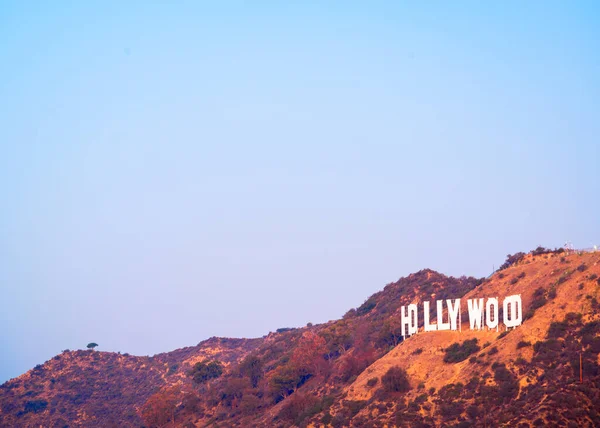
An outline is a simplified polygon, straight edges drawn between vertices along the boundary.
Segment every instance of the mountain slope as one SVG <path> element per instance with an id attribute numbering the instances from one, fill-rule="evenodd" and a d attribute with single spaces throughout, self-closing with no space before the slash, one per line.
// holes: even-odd
<path id="1" fill-rule="evenodd" d="M 152 394 L 161 388 L 177 382 L 184 376 L 183 371 L 199 360 L 216 357 L 228 365 L 237 362 L 260 343 L 262 339 L 229 339 L 211 338 L 197 345 L 150 357 L 141 357 L 108 352 L 88 351 L 65 351 L 17 378 L 11 380 L 0 386 L 0 426 L 82 426 L 114 427 L 133 426 L 138 427 L 142 425 L 139 409 Z"/>
<path id="2" fill-rule="evenodd" d="M 0 426 L 143 426 L 272 426 L 276 427 L 305 426 L 360 427 L 409 426 L 536 426 L 574 423 L 578 426 L 600 425 L 600 381 L 598 354 L 600 350 L 600 279 L 600 253 L 567 254 L 537 250 L 531 254 L 511 256 L 501 270 L 486 280 L 448 277 L 426 269 L 392 283 L 338 320 L 297 329 L 281 329 L 260 339 L 210 339 L 198 345 L 147 358 L 92 351 L 67 352 L 0 387 Z M 419 333 L 403 340 L 400 329 L 400 306 L 450 298 L 461 298 L 462 331 L 423 332 L 421 316 L 419 320 Z M 519 328 L 470 331 L 467 298 L 503 297 L 520 293 L 526 318 Z M 579 383 L 581 357 L 583 383 Z"/>
<path id="3" fill-rule="evenodd" d="M 347 400 L 368 400 L 372 401 L 356 417 L 370 415 L 371 410 L 379 408 L 377 390 L 368 386 L 369 379 L 383 376 L 391 367 L 399 366 L 406 370 L 413 388 L 402 397 L 407 403 L 394 405 L 378 416 L 379 420 L 393 423 L 449 425 L 463 423 L 467 426 L 493 421 L 511 426 L 547 425 L 575 423 L 579 426 L 591 426 L 600 424 L 596 409 L 600 409 L 598 354 L 600 350 L 599 293 L 600 253 L 577 255 L 548 254 L 524 257 L 522 261 L 496 274 L 481 286 L 466 294 L 462 300 L 464 304 L 468 298 L 503 296 L 521 294 L 527 319 L 517 329 L 473 331 L 463 322 L 463 332 L 447 331 L 417 334 L 411 337 L 368 368 L 345 391 Z M 481 350 L 454 364 L 444 362 L 445 352 L 453 343 L 462 343 L 476 338 Z M 582 351 L 584 383 L 579 385 L 579 351 Z M 469 317 L 463 313 L 463 321 Z"/>

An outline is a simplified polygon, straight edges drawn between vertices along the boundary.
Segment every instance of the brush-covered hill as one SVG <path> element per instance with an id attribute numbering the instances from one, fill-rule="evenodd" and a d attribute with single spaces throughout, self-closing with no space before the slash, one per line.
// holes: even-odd
<path id="1" fill-rule="evenodd" d="M 141 427 L 143 423 L 139 410 L 150 396 L 164 387 L 178 382 L 188 368 L 197 362 L 208 358 L 217 359 L 225 365 L 236 364 L 248 353 L 260 345 L 263 339 L 233 339 L 211 338 L 194 346 L 156 355 L 152 357 L 86 350 L 65 351 L 17 378 L 11 380 L 0 386 L 0 427 L 111 427 Z"/>
<path id="2" fill-rule="evenodd" d="M 600 426 L 600 379 L 598 354 L 600 350 L 600 281 L 600 253 L 569 254 L 539 250 L 509 257 L 501 269 L 488 279 L 447 277 L 431 270 L 423 270 L 388 285 L 337 321 L 294 329 L 281 329 L 260 339 L 210 339 L 196 346 L 150 357 L 138 357 L 94 351 L 65 352 L 0 387 L 0 426 L 39 426 L 262 427 L 502 426 Z M 462 331 L 422 332 L 423 317 L 419 318 L 419 333 L 402 340 L 400 317 L 401 305 L 461 297 Z M 523 299 L 524 322 L 516 329 L 470 330 L 466 300 L 481 297 L 503 297 L 519 293 Z"/>

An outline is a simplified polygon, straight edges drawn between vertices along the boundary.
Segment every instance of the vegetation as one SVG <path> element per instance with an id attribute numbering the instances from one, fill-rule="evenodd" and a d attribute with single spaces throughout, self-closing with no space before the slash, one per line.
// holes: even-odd
<path id="1" fill-rule="evenodd" d="M 201 384 L 208 381 L 212 379 L 218 378 L 223 372 L 223 364 L 219 361 L 215 360 L 211 361 L 206 360 L 196 363 L 193 367 L 188 373 L 188 376 L 190 376 L 196 384 Z"/>
<path id="2" fill-rule="evenodd" d="M 48 404 L 47 400 L 38 399 L 37 400 L 33 400 L 29 401 L 26 402 L 24 407 L 23 414 L 31 412 L 37 413 L 42 412 L 47 408 Z"/>
<path id="3" fill-rule="evenodd" d="M 384 392 L 389 393 L 403 393 L 409 391 L 411 388 L 409 380 L 405 370 L 398 366 L 391 367 L 382 377 L 381 381 Z"/>
<path id="4" fill-rule="evenodd" d="M 507 255 L 507 258 L 505 262 L 500 266 L 499 270 L 503 270 L 521 261 L 526 255 L 526 254 L 522 252 L 518 252 L 513 255 Z"/>
<path id="5" fill-rule="evenodd" d="M 374 309 L 377 303 L 376 302 L 373 298 L 371 298 L 366 301 L 356 310 L 358 316 L 363 315 L 364 315 L 368 313 L 373 309 Z"/>
<path id="6" fill-rule="evenodd" d="M 445 351 L 445 355 L 443 361 L 447 363 L 455 363 L 463 361 L 473 354 L 477 352 L 481 349 L 478 344 L 478 339 L 474 338 L 474 339 L 467 340 L 460 344 L 459 343 L 455 343 L 449 346 Z"/>
<path id="7" fill-rule="evenodd" d="M 378 383 L 379 379 L 376 377 L 372 377 L 374 378 L 370 378 L 367 382 L 367 386 L 371 388 L 372 387 L 373 387 Z"/>
<path id="8" fill-rule="evenodd" d="M 493 358 L 479 358 L 480 346 L 476 339 L 451 344 L 445 335 L 431 334 L 433 345 L 446 347 L 442 357 L 430 352 L 421 338 L 409 339 L 396 350 L 419 364 L 434 357 L 451 364 L 467 359 L 471 364 L 443 368 L 434 364 L 430 369 L 455 372 L 452 383 L 436 390 L 421 368 L 411 379 L 401 367 L 388 367 L 390 359 L 375 362 L 402 341 L 398 323 L 400 306 L 429 299 L 457 298 L 485 283 L 475 278 L 448 278 L 427 269 L 386 286 L 340 320 L 294 329 L 281 329 L 262 338 L 250 340 L 212 338 L 198 345 L 147 358 L 101 352 L 76 351 L 62 353 L 24 376 L 0 386 L 0 426 L 117 426 L 130 427 L 253 426 L 296 427 L 319 426 L 339 427 L 418 426 L 569 426 L 600 426 L 600 407 L 598 354 L 600 350 L 600 307 L 596 294 L 597 256 L 566 256 L 566 264 L 559 264 L 559 256 L 517 261 L 524 266 L 507 270 L 504 281 L 497 276 L 486 280 L 501 288 L 513 279 L 534 284 L 530 290 L 520 284 L 527 307 L 539 308 L 556 298 L 553 310 L 534 315 L 546 323 L 547 333 L 544 339 L 532 345 L 528 329 L 542 325 L 537 321 L 514 331 L 493 335 L 502 340 L 485 344 L 485 353 Z M 563 295 L 556 295 L 559 287 L 576 290 L 578 282 L 583 285 L 573 298 L 580 299 L 582 313 L 564 314 Z M 527 352 L 514 352 L 514 361 L 498 351 L 509 342 L 518 349 L 528 347 Z M 364 373 L 372 365 L 383 372 Z M 357 378 L 365 380 L 348 387 Z M 370 397 L 368 401 L 361 400 L 365 393 Z M 576 267 L 585 264 L 581 274 Z M 581 369 L 584 382 L 578 381 Z"/>

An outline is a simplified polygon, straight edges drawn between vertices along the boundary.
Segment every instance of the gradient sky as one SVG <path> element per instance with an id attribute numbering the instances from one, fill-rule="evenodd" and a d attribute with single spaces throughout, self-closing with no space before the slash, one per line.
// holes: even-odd
<path id="1" fill-rule="evenodd" d="M 336 319 L 393 280 L 426 267 L 451 275 L 486 276 L 511 253 L 540 246 L 557 247 L 569 239 L 577 248 L 600 244 L 600 9 L 597 2 L 349 2 L 165 2 L 32 2 L 3 0 L 0 9 L 0 383 L 67 349 L 81 349 L 94 340 L 101 350 L 152 354 L 198 343 L 211 336 L 257 337 L 280 328 Z"/>

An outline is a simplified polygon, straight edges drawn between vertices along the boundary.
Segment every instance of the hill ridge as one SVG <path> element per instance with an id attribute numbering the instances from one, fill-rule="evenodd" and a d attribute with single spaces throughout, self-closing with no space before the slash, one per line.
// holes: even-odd
<path id="1" fill-rule="evenodd" d="M 0 426 L 37 426 L 41 424 L 77 426 L 195 426 L 424 426 L 472 424 L 483 426 L 490 415 L 507 426 L 551 423 L 572 418 L 585 426 L 600 423 L 595 408 L 599 408 L 598 355 L 600 348 L 598 313 L 600 253 L 581 253 L 535 252 L 510 256 L 502 269 L 486 279 L 448 277 L 431 269 L 422 269 L 385 286 L 338 320 L 268 333 L 261 338 L 243 339 L 212 337 L 195 345 L 147 357 L 94 351 L 67 351 L 0 386 Z M 400 306 L 445 298 L 462 298 L 463 331 L 421 332 L 403 341 L 398 329 Z M 470 331 L 465 299 L 521 294 L 526 318 L 520 327 L 507 331 Z M 533 404 L 543 389 L 571 394 L 583 403 L 578 413 L 556 402 L 553 408 Z M 576 360 L 553 366 L 548 357 L 563 352 L 571 358 L 575 344 L 581 344 L 586 377 L 583 390 L 576 389 Z M 527 410 L 525 416 L 516 413 L 516 405 Z M 388 385 L 395 372 L 400 377 Z"/>

